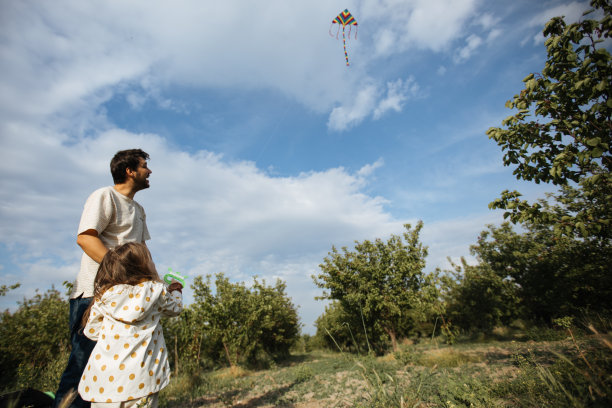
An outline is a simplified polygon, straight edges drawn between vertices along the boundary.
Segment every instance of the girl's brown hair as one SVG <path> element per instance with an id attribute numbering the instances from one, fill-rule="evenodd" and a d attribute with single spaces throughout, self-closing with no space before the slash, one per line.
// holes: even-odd
<path id="1" fill-rule="evenodd" d="M 85 327 L 89 317 L 92 306 L 96 300 L 100 300 L 103 294 L 111 287 L 120 284 L 134 285 L 146 281 L 161 281 L 155 269 L 151 267 L 151 255 L 145 244 L 140 243 L 130 242 L 119 246 L 108 251 L 103 258 L 98 269 L 94 283 L 94 293 L 93 300 L 84 313 L 81 326 Z"/>

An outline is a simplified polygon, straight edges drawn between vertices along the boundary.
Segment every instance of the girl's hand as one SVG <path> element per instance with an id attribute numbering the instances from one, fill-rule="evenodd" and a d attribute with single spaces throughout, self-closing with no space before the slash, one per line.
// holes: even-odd
<path id="1" fill-rule="evenodd" d="M 179 282 L 173 279 L 168 287 L 169 292 L 176 291 L 174 290 L 181 292 L 182 294 L 183 285 Z"/>

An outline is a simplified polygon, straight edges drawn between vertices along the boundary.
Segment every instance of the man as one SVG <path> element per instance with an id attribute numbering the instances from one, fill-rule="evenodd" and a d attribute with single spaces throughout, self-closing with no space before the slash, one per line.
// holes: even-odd
<path id="1" fill-rule="evenodd" d="M 86 337 L 82 332 L 81 321 L 83 314 L 93 298 L 93 284 L 100 262 L 108 250 L 127 242 L 144 242 L 150 238 L 146 223 L 146 217 L 143 207 L 133 200 L 135 193 L 149 187 L 149 177 L 152 172 L 147 166 L 148 154 L 140 149 L 132 149 L 117 152 L 110 164 L 114 185 L 98 189 L 90 195 L 85 204 L 77 234 L 77 243 L 83 251 L 81 266 L 70 297 L 70 323 L 72 349 L 67 366 L 63 374 L 56 394 L 54 407 L 58 407 L 63 399 L 70 396 L 77 388 L 84 369 L 95 343 Z M 90 403 L 82 400 L 77 393 L 71 406 L 80 407 L 89 407 Z"/>

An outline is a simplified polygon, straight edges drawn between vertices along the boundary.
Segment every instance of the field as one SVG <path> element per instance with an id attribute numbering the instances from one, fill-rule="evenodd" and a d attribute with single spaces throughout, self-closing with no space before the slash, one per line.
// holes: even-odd
<path id="1" fill-rule="evenodd" d="M 610 336 L 587 337 L 576 342 L 571 337 L 555 341 L 504 341 L 464 343 L 450 346 L 431 341 L 414 344 L 403 344 L 398 352 L 379 357 L 319 351 L 295 353 L 290 360 L 268 370 L 248 371 L 238 368 L 202 373 L 179 373 L 161 395 L 161 405 L 166 407 L 247 408 L 262 407 L 329 408 L 338 407 L 514 407 L 610 406 L 611 364 Z"/>

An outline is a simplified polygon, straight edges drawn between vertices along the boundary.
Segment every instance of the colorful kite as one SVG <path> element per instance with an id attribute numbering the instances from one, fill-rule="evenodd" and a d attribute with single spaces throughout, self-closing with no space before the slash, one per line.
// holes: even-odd
<path id="1" fill-rule="evenodd" d="M 339 25 L 336 37 L 338 40 L 339 29 L 340 31 L 340 24 L 342 27 L 344 52 L 346 61 L 346 65 L 349 66 L 348 56 L 346 48 L 345 31 L 345 27 L 349 25 L 349 32 L 348 36 L 350 40 L 351 26 L 355 26 L 356 28 L 355 39 L 357 39 L 357 35 L 358 25 L 355 19 L 349 11 L 346 9 L 334 18 L 330 26 L 329 33 L 333 38 L 333 34 L 331 32 L 332 25 L 337 23 Z"/>

